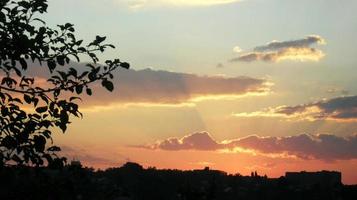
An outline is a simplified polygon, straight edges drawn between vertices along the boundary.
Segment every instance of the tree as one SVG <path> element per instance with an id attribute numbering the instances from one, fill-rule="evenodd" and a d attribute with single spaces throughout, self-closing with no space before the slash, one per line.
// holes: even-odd
<path id="1" fill-rule="evenodd" d="M 98 53 L 102 53 L 108 48 L 116 48 L 112 45 L 104 43 L 106 37 L 96 36 L 95 40 L 86 45 L 74 35 L 75 31 L 73 24 L 68 23 L 51 28 L 39 17 L 47 11 L 48 5 L 47 0 L 1 0 L 0 5 L 0 99 L 1 112 L 0 123 L 0 166 L 15 163 L 19 165 L 41 166 L 47 163 L 51 166 L 64 164 L 65 158 L 56 155 L 61 149 L 53 144 L 52 133 L 54 129 L 58 128 L 65 132 L 72 116 L 77 117 L 82 117 L 77 102 L 82 100 L 78 96 L 82 94 L 92 95 L 91 83 L 100 82 L 103 87 L 110 91 L 115 89 L 111 81 L 114 77 L 112 72 L 119 68 L 129 68 L 129 64 L 118 59 L 106 60 L 104 64 L 99 64 Z M 36 64 L 43 71 L 48 73 L 46 84 L 38 84 L 39 77 L 30 74 Z M 84 56 L 93 61 L 80 69 L 71 66 L 74 62 L 79 62 Z"/>

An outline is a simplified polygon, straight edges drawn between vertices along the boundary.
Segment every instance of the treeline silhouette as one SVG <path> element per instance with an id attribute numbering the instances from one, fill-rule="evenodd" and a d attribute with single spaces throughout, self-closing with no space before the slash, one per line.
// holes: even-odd
<path id="1" fill-rule="evenodd" d="M 208 169 L 183 171 L 179 170 L 159 170 L 153 167 L 145 168 L 138 164 L 129 162 L 118 168 L 111 168 L 104 171 L 90 168 L 85 168 L 78 162 L 74 162 L 60 169 L 21 167 L 17 166 L 7 167 L 0 169 L 0 199 L 5 200 L 16 200 L 20 199 L 35 200 L 68 200 L 72 199 L 79 200 L 95 199 L 122 200 L 236 200 L 240 199 L 255 200 L 287 200 L 308 200 L 306 199 L 327 200 L 337 199 L 346 200 L 357 200 L 357 185 L 344 185 L 341 183 L 327 184 L 321 183 L 298 183 L 291 181 L 285 177 L 275 178 L 269 178 L 266 176 L 260 176 L 256 171 L 250 176 L 243 176 L 239 174 L 231 175 L 221 171 Z"/>

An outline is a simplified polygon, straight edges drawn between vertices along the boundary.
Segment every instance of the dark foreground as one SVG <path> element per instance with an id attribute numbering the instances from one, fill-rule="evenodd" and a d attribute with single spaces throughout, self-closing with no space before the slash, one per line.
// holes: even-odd
<path id="1" fill-rule="evenodd" d="M 95 171 L 87 168 L 83 168 L 79 165 L 72 165 L 60 170 L 55 170 L 40 168 L 4 168 L 0 169 L 0 200 L 30 200 L 34 199 L 39 200 L 69 200 L 73 199 L 80 200 L 102 200 L 176 200 L 236 200 L 240 199 L 255 200 L 296 200 L 305 200 L 309 199 L 324 200 L 336 199 L 341 200 L 349 199 L 352 200 L 357 200 L 357 186 L 347 186 L 340 183 L 322 181 L 314 183 L 307 181 L 296 182 L 284 177 L 276 179 L 271 179 L 264 176 L 260 176 L 254 173 L 250 177 L 238 175 L 228 175 L 224 172 L 206 169 L 204 170 L 182 171 L 176 170 L 156 170 L 155 168 L 143 169 L 140 165 L 133 163 L 128 163 L 121 167 L 109 169 L 105 171 Z"/>

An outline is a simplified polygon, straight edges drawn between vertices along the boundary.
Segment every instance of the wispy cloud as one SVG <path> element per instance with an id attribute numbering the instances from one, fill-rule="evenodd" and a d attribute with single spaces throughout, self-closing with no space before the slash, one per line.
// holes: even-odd
<path id="1" fill-rule="evenodd" d="M 151 149 L 153 150 L 158 149 L 171 151 L 186 150 L 215 151 L 234 151 L 250 153 L 260 153 L 269 156 L 276 156 L 283 155 L 295 157 L 302 159 L 316 159 L 328 161 L 337 160 L 342 160 L 357 159 L 357 135 L 353 135 L 346 137 L 342 137 L 326 134 L 320 134 L 316 135 L 302 134 L 294 136 L 274 137 L 262 137 L 254 135 L 242 138 L 219 142 L 213 139 L 209 133 L 205 132 L 199 132 L 179 138 L 170 138 L 151 145 L 144 145 L 134 146 L 134 147 Z"/>
<path id="2" fill-rule="evenodd" d="M 322 51 L 311 46 L 316 45 L 322 45 L 326 44 L 325 40 L 321 36 L 315 35 L 311 35 L 301 39 L 286 41 L 274 41 L 270 42 L 265 45 L 254 47 L 253 51 L 241 53 L 239 56 L 230 60 L 232 62 L 252 62 L 256 61 L 271 62 L 278 62 L 286 60 L 297 61 L 318 61 L 326 55 Z"/>
<path id="3" fill-rule="evenodd" d="M 322 120 L 330 120 L 346 122 L 351 121 L 357 121 L 357 96 L 345 96 L 341 97 L 305 104 L 293 106 L 279 106 L 274 108 L 270 108 L 260 111 L 248 113 L 236 113 L 232 116 L 241 117 L 275 117 L 286 118 L 292 120 L 307 120 L 311 121 Z"/>

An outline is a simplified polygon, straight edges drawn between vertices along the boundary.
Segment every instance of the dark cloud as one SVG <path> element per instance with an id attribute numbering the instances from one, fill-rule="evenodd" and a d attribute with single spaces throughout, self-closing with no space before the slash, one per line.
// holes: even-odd
<path id="1" fill-rule="evenodd" d="M 274 51 L 282 49 L 291 48 L 305 48 L 315 44 L 323 44 L 325 43 L 324 39 L 320 36 L 316 35 L 311 35 L 302 39 L 287 41 L 283 41 L 281 42 L 277 41 L 273 41 L 265 45 L 256 47 L 255 46 L 254 51 L 259 52 L 270 51 Z"/>
<path id="2" fill-rule="evenodd" d="M 190 102 L 200 98 L 206 98 L 222 96 L 238 96 L 250 93 L 265 93 L 268 89 L 266 80 L 247 77 L 235 77 L 213 76 L 200 76 L 195 74 L 171 72 L 162 70 L 158 71 L 150 69 L 145 69 L 143 70 L 119 70 L 119 71 L 115 79 L 115 90 L 111 93 L 106 93 L 99 89 L 97 94 L 94 94 L 93 100 L 100 104 L 117 103 L 149 103 L 176 104 Z"/>
<path id="3" fill-rule="evenodd" d="M 312 60 L 317 61 L 325 55 L 319 50 L 312 48 L 285 48 L 287 49 L 282 49 L 277 51 L 269 52 L 252 52 L 243 54 L 236 58 L 231 59 L 231 62 L 235 62 L 239 61 L 244 62 L 262 61 L 267 62 L 278 62 L 282 60 L 299 60 L 303 61 L 308 60 Z"/>
<path id="4" fill-rule="evenodd" d="M 344 97 L 340 97 L 308 104 L 301 105 L 297 106 L 285 106 L 281 107 L 274 112 L 287 115 L 299 115 L 299 113 L 305 113 L 306 116 L 315 119 L 322 119 L 345 120 L 357 120 L 357 96 L 346 96 Z"/>
<path id="5" fill-rule="evenodd" d="M 206 132 L 201 132 L 203 133 L 198 133 L 183 137 L 183 138 L 179 140 L 177 138 L 173 138 L 164 141 L 157 146 L 159 148 L 169 150 L 191 149 L 200 150 L 214 150 L 218 149 L 222 146 L 215 141 L 214 141 L 210 135 Z"/>
<path id="6" fill-rule="evenodd" d="M 315 44 L 326 44 L 323 38 L 319 36 L 315 35 L 311 35 L 306 37 L 302 39 L 287 41 L 280 42 L 278 41 L 274 41 L 262 46 L 255 47 L 251 52 L 244 53 L 235 58 L 234 58 L 229 61 L 234 62 L 251 62 L 255 61 L 272 62 L 278 62 L 284 60 L 307 61 L 319 61 L 323 56 L 324 58 L 324 54 L 321 50 L 311 47 L 311 46 Z"/>
<path id="7" fill-rule="evenodd" d="M 334 136 L 336 135 L 322 134 L 316 135 L 302 134 L 294 136 L 276 137 L 260 137 L 255 135 L 228 141 L 220 142 L 215 141 L 206 131 L 189 135 L 182 138 L 172 138 L 155 143 L 157 144 L 142 146 L 135 146 L 137 147 L 153 149 L 158 149 L 175 151 L 180 150 L 202 150 L 206 151 L 227 150 L 233 150 L 237 148 L 259 152 L 265 154 L 285 154 L 291 156 L 295 156 L 302 159 L 316 159 L 328 161 L 339 160 L 357 159 L 357 135 L 353 135 L 346 137 Z"/>
<path id="8" fill-rule="evenodd" d="M 234 77 L 197 75 L 197 74 L 173 72 L 161 70 L 148 69 L 134 70 L 118 69 L 114 74 L 114 90 L 111 94 L 102 88 L 100 83 L 94 84 L 94 95 L 91 97 L 85 96 L 85 105 L 106 105 L 114 103 L 119 103 L 123 104 L 130 103 L 176 104 L 192 102 L 201 98 L 215 98 L 225 96 L 239 96 L 251 93 L 265 94 L 269 89 L 267 80 L 242 76 Z M 39 63 L 31 64 L 31 71 L 27 74 L 37 77 L 37 81 L 42 80 L 41 85 L 47 85 L 44 78 L 49 77 L 42 68 L 47 66 L 39 67 Z M 84 69 L 88 69 L 84 64 L 78 63 L 74 63 L 70 65 L 80 71 Z"/>
<path id="9" fill-rule="evenodd" d="M 281 117 L 290 119 L 315 121 L 318 120 L 332 120 L 346 122 L 352 121 L 353 122 L 357 121 L 357 96 L 344 96 L 341 97 L 305 104 L 293 106 L 281 106 L 273 108 L 269 108 L 262 111 L 253 112 L 249 113 L 236 113 L 232 116 L 241 117 Z"/>
<path id="10" fill-rule="evenodd" d="M 333 135 L 324 134 L 314 135 L 302 134 L 297 136 L 277 137 L 265 137 L 251 136 L 237 140 L 238 141 L 232 141 L 231 146 L 238 146 L 242 148 L 252 149 L 263 153 L 272 154 L 286 153 L 303 159 L 318 159 L 330 161 L 333 160 L 340 160 L 357 159 L 357 135 L 346 137 L 341 137 Z"/>
<path id="11" fill-rule="evenodd" d="M 149 145 L 149 146 L 144 145 L 132 146 L 135 147 L 140 147 L 152 149 L 159 149 L 175 151 L 178 150 L 203 150 L 207 151 L 216 150 L 222 148 L 222 144 L 217 143 L 215 140 L 213 140 L 209 133 L 205 132 L 201 132 L 186 136 L 180 139 L 176 138 L 170 138 L 159 142 L 153 145 Z"/>

